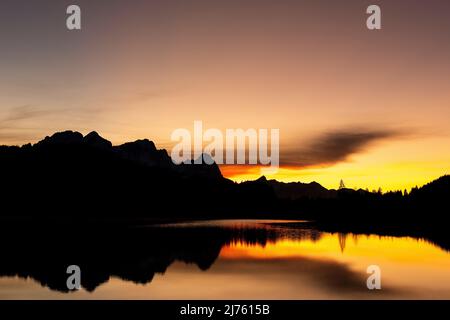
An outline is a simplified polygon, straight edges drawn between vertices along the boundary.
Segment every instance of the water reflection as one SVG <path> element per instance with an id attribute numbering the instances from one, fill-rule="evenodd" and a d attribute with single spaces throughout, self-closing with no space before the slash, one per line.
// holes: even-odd
<path id="1" fill-rule="evenodd" d="M 427 241 L 404 237 L 386 237 L 320 232 L 306 222 L 278 221 L 240 221 L 212 221 L 132 227 L 84 228 L 81 232 L 72 226 L 70 230 L 51 227 L 21 226 L 21 235 L 12 228 L 2 230 L 0 237 L 2 241 L 0 273 L 0 298 L 82 298 L 203 299 L 207 298 L 224 299 L 246 299 L 383 298 L 450 298 L 450 254 Z M 66 267 L 71 264 L 78 264 L 82 271 L 82 291 L 68 293 L 66 286 Z M 366 267 L 377 263 L 382 269 L 382 290 L 377 292 L 366 290 Z"/>

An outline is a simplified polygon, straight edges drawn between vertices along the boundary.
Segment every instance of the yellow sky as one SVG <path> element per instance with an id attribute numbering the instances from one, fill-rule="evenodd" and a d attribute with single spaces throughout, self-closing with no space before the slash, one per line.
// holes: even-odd
<path id="1" fill-rule="evenodd" d="M 377 190 L 381 187 L 383 191 L 411 189 L 416 186 L 421 186 L 450 172 L 450 154 L 439 146 L 447 144 L 447 137 L 435 138 L 412 139 L 408 141 L 391 142 L 390 144 L 379 146 L 365 153 L 352 156 L 347 161 L 329 166 L 310 167 L 306 168 L 281 167 L 276 174 L 265 173 L 264 167 L 232 166 L 226 166 L 221 169 L 224 175 L 236 181 L 254 180 L 264 174 L 267 178 L 287 182 L 301 181 L 306 183 L 314 181 L 321 183 L 324 187 L 337 189 L 342 178 L 347 188 Z"/>

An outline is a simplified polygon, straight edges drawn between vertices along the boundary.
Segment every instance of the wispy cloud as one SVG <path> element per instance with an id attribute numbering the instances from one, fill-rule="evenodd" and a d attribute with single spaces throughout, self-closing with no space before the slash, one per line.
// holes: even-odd
<path id="1" fill-rule="evenodd" d="M 18 121 L 19 121 L 36 117 L 40 115 L 41 111 L 31 107 L 31 106 L 27 105 L 23 105 L 23 106 L 14 107 L 10 109 L 8 114 L 4 117 L 0 119 L 0 128 L 3 128 L 11 125 Z"/>
<path id="2" fill-rule="evenodd" d="M 47 116 L 61 111 L 40 108 L 29 105 L 23 105 L 10 108 L 4 117 L 0 117 L 0 143 L 22 141 L 27 140 L 32 140 L 34 136 L 33 131 L 37 131 L 34 129 L 30 129 L 22 125 L 27 121 Z"/>

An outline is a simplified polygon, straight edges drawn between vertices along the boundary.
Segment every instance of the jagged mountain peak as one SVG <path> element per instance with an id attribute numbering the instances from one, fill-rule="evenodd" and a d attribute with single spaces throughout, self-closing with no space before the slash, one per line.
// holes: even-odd
<path id="1" fill-rule="evenodd" d="M 135 148 L 148 149 L 146 150 L 156 151 L 156 147 L 153 141 L 151 141 L 147 139 L 139 139 L 132 142 L 127 142 L 117 147 L 119 147 L 123 146 L 124 147 Z"/>
<path id="2" fill-rule="evenodd" d="M 112 143 L 109 141 L 100 136 L 96 131 L 92 131 L 84 137 L 84 142 L 85 142 L 90 145 L 95 147 L 106 148 L 108 149 L 112 147 Z"/>
<path id="3" fill-rule="evenodd" d="M 263 182 L 267 182 L 268 180 L 263 174 L 261 177 L 256 180 L 256 181 Z"/>
<path id="4" fill-rule="evenodd" d="M 76 131 L 66 130 L 66 131 L 54 133 L 52 136 L 47 136 L 42 140 L 37 143 L 37 145 L 59 144 L 68 144 L 81 143 L 83 140 L 83 135 L 80 133 Z"/>

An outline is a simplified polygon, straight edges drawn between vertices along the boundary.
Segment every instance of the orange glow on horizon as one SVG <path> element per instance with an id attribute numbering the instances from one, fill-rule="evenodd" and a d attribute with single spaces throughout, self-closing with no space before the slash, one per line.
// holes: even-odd
<path id="1" fill-rule="evenodd" d="M 265 173 L 264 167 L 247 165 L 235 166 L 220 166 L 223 175 L 232 180 L 238 182 L 259 179 L 263 174 L 268 179 L 275 179 L 282 182 L 298 182 L 309 183 L 314 181 L 329 189 L 337 189 L 342 178 L 348 188 L 376 190 L 381 187 L 383 191 L 409 190 L 414 187 L 419 187 L 442 176 L 450 173 L 450 150 L 441 147 L 447 142 L 446 137 L 438 138 L 417 139 L 394 141 L 376 147 L 367 152 L 353 155 L 344 161 L 328 165 L 321 165 L 305 167 L 281 166 L 276 173 Z"/>
<path id="2" fill-rule="evenodd" d="M 384 192 L 402 190 L 409 190 L 414 187 L 420 187 L 440 177 L 450 173 L 450 168 L 441 167 L 431 164 L 427 167 L 411 169 L 408 165 L 401 166 L 397 164 L 390 164 L 377 171 L 377 168 L 350 168 L 345 165 L 337 165 L 333 167 L 309 168 L 282 167 L 274 174 L 264 174 L 264 167 L 252 165 L 244 166 L 221 166 L 220 169 L 224 177 L 237 182 L 250 181 L 255 180 L 264 175 L 269 180 L 273 179 L 278 181 L 287 183 L 292 182 L 298 182 L 307 183 L 316 182 L 328 189 L 337 189 L 342 178 L 348 188 L 376 190 L 381 187 Z"/>

